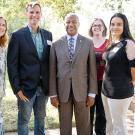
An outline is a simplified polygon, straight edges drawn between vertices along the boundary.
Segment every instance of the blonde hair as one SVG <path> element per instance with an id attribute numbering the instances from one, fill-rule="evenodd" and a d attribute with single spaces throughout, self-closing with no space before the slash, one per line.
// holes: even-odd
<path id="1" fill-rule="evenodd" d="M 93 22 L 92 22 L 90 27 L 89 30 L 89 36 L 92 37 L 93 37 L 93 34 L 92 29 L 93 25 L 96 21 L 100 21 L 102 24 L 104 28 L 102 35 L 104 37 L 106 37 L 107 33 L 107 28 L 104 22 L 101 18 L 94 18 Z"/>
<path id="2" fill-rule="evenodd" d="M 40 7 L 40 11 L 41 10 L 41 6 L 39 2 L 37 1 L 32 1 L 28 3 L 27 3 L 26 7 L 26 11 L 28 11 L 28 8 L 31 7 L 32 8 L 36 6 L 36 5 Z"/>
<path id="3" fill-rule="evenodd" d="M 0 19 L 3 19 L 4 20 L 6 25 L 6 29 L 4 35 L 3 34 L 0 38 L 0 47 L 5 47 L 7 44 L 8 39 L 7 30 L 7 22 L 5 18 L 1 16 L 0 15 Z"/>

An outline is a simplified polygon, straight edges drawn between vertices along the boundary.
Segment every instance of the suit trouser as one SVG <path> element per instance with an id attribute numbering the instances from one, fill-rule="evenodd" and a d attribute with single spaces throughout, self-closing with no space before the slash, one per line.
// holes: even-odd
<path id="1" fill-rule="evenodd" d="M 60 135 L 72 135 L 72 122 L 73 110 L 74 110 L 76 125 L 77 131 L 77 135 L 90 135 L 90 112 L 88 107 L 86 107 L 86 101 L 84 102 L 79 102 L 75 101 L 75 100 L 73 96 L 72 94 L 69 98 L 68 102 L 65 103 L 61 102 L 60 101 L 59 112 L 60 128 Z"/>
<path id="2" fill-rule="evenodd" d="M 102 98 L 105 111 L 106 118 L 107 122 L 106 127 L 106 135 L 128 135 L 126 121 L 126 116 L 132 97 L 124 99 L 111 99 L 107 97 L 102 94 Z"/>
<path id="3" fill-rule="evenodd" d="M 90 108 L 90 112 L 91 126 L 91 135 L 93 135 L 93 129 L 94 125 L 93 127 L 94 119 L 94 115 L 96 112 L 95 121 L 95 131 L 96 135 L 106 135 L 106 121 L 104 109 L 102 100 L 101 95 L 101 93 L 102 81 L 98 81 L 98 95 L 96 95 L 95 100 L 95 104 Z"/>

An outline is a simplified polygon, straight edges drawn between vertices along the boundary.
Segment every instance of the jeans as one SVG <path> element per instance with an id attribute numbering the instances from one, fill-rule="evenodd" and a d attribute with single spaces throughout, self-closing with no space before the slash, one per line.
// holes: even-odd
<path id="1" fill-rule="evenodd" d="M 28 125 L 31 115 L 32 110 L 33 108 L 34 116 L 34 135 L 45 135 L 45 131 L 44 127 L 45 123 L 44 124 L 46 105 L 48 99 L 43 93 L 41 87 L 38 87 L 36 92 L 34 96 L 30 99 L 29 100 L 28 102 L 23 102 L 25 101 L 20 100 L 20 98 L 18 98 L 18 135 L 28 135 L 29 129 L 28 130 Z"/>

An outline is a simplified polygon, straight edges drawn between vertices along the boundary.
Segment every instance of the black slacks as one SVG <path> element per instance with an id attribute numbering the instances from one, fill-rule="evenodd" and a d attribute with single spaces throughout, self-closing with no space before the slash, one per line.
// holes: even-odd
<path id="1" fill-rule="evenodd" d="M 95 117 L 95 131 L 96 135 L 106 135 L 106 121 L 104 109 L 101 96 L 102 82 L 103 81 L 98 81 L 98 95 L 96 95 L 95 100 L 95 104 L 90 108 L 90 112 L 91 128 L 91 135 L 93 135 L 93 131 L 94 119 L 94 115 Z M 93 114 L 97 113 L 96 114 L 96 115 Z"/>

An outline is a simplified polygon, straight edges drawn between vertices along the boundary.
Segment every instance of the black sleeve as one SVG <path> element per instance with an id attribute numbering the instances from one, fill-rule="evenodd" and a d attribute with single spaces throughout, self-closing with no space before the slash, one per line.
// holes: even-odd
<path id="1" fill-rule="evenodd" d="M 135 67 L 135 59 L 131 60 L 129 60 L 129 66 L 131 67 Z"/>

